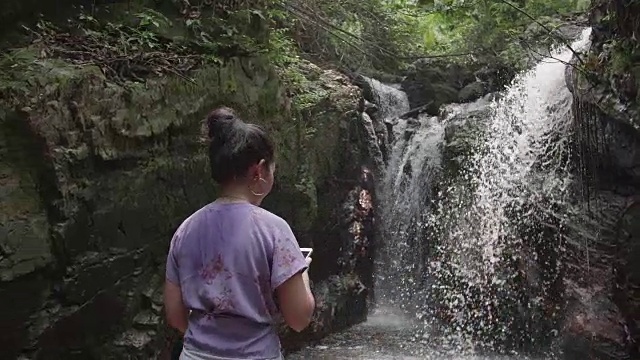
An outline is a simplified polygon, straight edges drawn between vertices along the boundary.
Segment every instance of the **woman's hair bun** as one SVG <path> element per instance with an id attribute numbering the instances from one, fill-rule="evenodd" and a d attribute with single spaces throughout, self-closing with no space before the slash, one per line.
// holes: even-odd
<path id="1" fill-rule="evenodd" d="M 238 119 L 236 114 L 234 110 L 228 107 L 219 107 L 210 112 L 206 120 L 207 132 L 207 136 L 210 141 L 216 138 L 223 138 L 229 128 L 233 126 Z"/>
<path id="2" fill-rule="evenodd" d="M 203 126 L 203 130 L 206 134 L 211 172 L 212 178 L 221 185 L 245 176 L 249 168 L 263 160 L 269 165 L 274 161 L 274 145 L 272 140 L 262 128 L 254 124 L 246 123 L 236 115 L 235 111 L 228 107 L 219 107 L 210 112 L 206 119 L 206 126 Z"/>

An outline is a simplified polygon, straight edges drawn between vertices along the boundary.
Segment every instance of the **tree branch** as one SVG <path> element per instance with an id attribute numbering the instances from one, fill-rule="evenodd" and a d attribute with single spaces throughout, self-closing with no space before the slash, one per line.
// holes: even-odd
<path id="1" fill-rule="evenodd" d="M 547 32 L 563 42 L 564 45 L 568 47 L 568 48 L 582 65 L 584 65 L 583 61 L 579 54 L 574 50 L 564 37 L 554 33 L 554 31 L 550 29 L 525 11 L 510 2 L 506 0 L 497 0 L 514 9 L 533 21 L 538 25 L 542 27 Z"/>
<path id="2" fill-rule="evenodd" d="M 430 55 L 400 56 L 370 41 L 341 28 L 331 23 L 327 20 L 316 14 L 310 9 L 304 9 L 290 3 L 286 4 L 278 4 L 281 8 L 297 17 L 310 22 L 324 30 L 333 36 L 366 55 L 373 56 L 372 54 L 368 53 L 363 49 L 359 47 L 352 42 L 347 40 L 342 36 L 337 34 L 340 33 L 375 48 L 380 51 L 381 55 L 394 59 L 415 60 L 425 58 L 437 58 L 456 57 L 474 55 L 480 55 L 472 52 Z"/>

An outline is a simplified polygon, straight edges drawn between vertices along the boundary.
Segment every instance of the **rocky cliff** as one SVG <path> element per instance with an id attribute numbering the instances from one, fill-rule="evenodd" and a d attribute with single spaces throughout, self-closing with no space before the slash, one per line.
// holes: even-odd
<path id="1" fill-rule="evenodd" d="M 636 38 L 639 28 L 640 6 L 637 2 L 624 0 L 594 0 L 590 19 L 593 29 L 591 50 L 574 58 L 567 71 L 567 82 L 574 95 L 574 117 L 576 132 L 576 160 L 584 190 L 583 195 L 592 210 L 589 218 L 595 225 L 597 237 L 588 240 L 586 249 L 573 248 L 573 254 L 587 254 L 590 262 L 576 262 L 572 264 L 577 270 L 568 282 L 570 298 L 565 349 L 569 359 L 635 359 L 640 357 L 640 215 L 640 112 L 640 49 Z"/>
<path id="2" fill-rule="evenodd" d="M 72 34 L 50 28 L 37 36 L 36 41 L 2 55 L 0 83 L 0 300 L 0 358 L 65 359 L 146 359 L 165 356 L 174 336 L 163 323 L 161 293 L 166 252 L 173 231 L 185 217 L 214 198 L 217 191 L 209 177 L 205 151 L 200 141 L 201 120 L 210 109 L 221 104 L 237 108 L 244 119 L 266 126 L 276 139 L 279 169 L 274 191 L 263 205 L 290 222 L 302 246 L 314 246 L 314 266 L 311 272 L 318 307 L 312 327 L 300 334 L 283 333 L 287 349 L 366 317 L 366 297 L 371 284 L 372 221 L 376 199 L 367 165 L 372 162 L 367 125 L 362 116 L 361 91 L 344 76 L 302 61 L 284 71 L 269 65 L 263 56 L 237 55 L 213 62 L 199 62 L 186 72 L 154 71 L 77 58 L 78 50 Z M 178 53 L 185 62 L 199 54 Z M 292 70 L 296 75 L 295 85 L 290 81 Z"/>

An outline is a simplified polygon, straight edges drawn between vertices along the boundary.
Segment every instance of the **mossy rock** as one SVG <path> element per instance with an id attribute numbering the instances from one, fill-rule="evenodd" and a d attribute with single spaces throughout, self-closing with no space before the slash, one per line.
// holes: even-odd
<path id="1" fill-rule="evenodd" d="M 338 120 L 356 107 L 359 94 L 357 87 L 350 85 L 347 78 L 334 71 L 325 71 L 306 63 L 306 76 L 302 96 L 313 97 L 314 102 L 299 113 L 289 113 L 284 106 L 283 89 L 276 71 L 259 58 L 233 58 L 221 66 L 200 69 L 188 80 L 176 77 L 149 80 L 143 83 L 129 82 L 119 85 L 106 80 L 97 67 L 77 66 L 53 59 L 37 59 L 35 49 L 24 49 L 10 55 L 24 61 L 19 74 L 5 83 L 13 96 L 3 107 L 5 114 L 15 113 L 14 108 L 20 104 L 19 115 L 34 127 L 36 132 L 45 139 L 53 154 L 54 161 L 60 170 L 73 166 L 81 168 L 87 177 L 92 176 L 97 162 L 108 164 L 154 162 L 157 156 L 165 156 L 170 147 L 179 146 L 202 154 L 204 149 L 199 144 L 200 122 L 211 108 L 222 104 L 236 108 L 244 119 L 265 126 L 274 136 L 278 151 L 278 176 L 285 192 L 302 194 L 308 198 L 309 216 L 303 222 L 309 225 L 313 220 L 316 203 L 315 185 L 317 181 L 336 171 L 340 165 L 340 132 L 345 123 Z M 62 178 L 59 184 L 62 194 L 78 189 L 61 170 L 57 172 Z"/>
<path id="2" fill-rule="evenodd" d="M 197 70 L 188 77 L 177 76 L 116 83 L 105 77 L 97 66 L 77 66 L 59 59 L 42 58 L 36 45 L 8 52 L 0 62 L 0 125 L 2 129 L 0 159 L 1 187 L 0 234 L 12 232 L 1 240 L 0 274 L 10 290 L 32 284 L 33 301 L 14 314 L 0 312 L 0 322 L 11 324 L 15 335 L 0 337 L 0 345 L 13 355 L 26 346 L 63 358 L 68 348 L 82 349 L 84 356 L 94 356 L 98 339 L 116 332 L 128 334 L 134 315 L 149 310 L 149 302 L 139 295 L 153 274 L 162 274 L 163 261 L 172 232 L 187 215 L 214 198 L 217 190 L 210 178 L 205 148 L 201 142 L 201 121 L 214 106 L 225 105 L 236 108 L 245 120 L 263 125 L 274 137 L 278 151 L 277 187 L 265 206 L 289 220 L 303 245 L 313 243 L 307 235 L 315 224 L 328 222 L 333 213 L 318 211 L 318 188 L 349 167 L 344 134 L 360 99 L 360 90 L 341 74 L 302 62 L 299 66 L 298 96 L 289 107 L 282 75 L 261 57 L 232 58 L 220 65 L 212 65 Z M 39 276 L 43 267 L 51 268 L 51 279 L 27 280 Z M 85 328 L 69 328 L 75 317 L 82 317 Z M 146 336 L 151 343 L 140 347 L 146 351 L 155 346 L 156 336 Z M 102 306 L 108 306 L 112 313 L 90 315 Z M 49 341 L 65 333 L 64 342 L 57 345 Z M 44 303 L 52 290 L 56 301 Z M 91 318 L 105 322 L 100 328 Z M 20 129 L 9 133 L 8 128 Z"/>

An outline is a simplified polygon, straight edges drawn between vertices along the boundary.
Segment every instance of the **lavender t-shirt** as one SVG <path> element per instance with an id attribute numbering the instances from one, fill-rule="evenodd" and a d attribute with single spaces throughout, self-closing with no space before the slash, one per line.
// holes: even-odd
<path id="1" fill-rule="evenodd" d="M 177 230 L 172 240 L 167 260 L 166 277 L 168 281 L 180 285 L 184 304 L 191 311 L 184 340 L 185 347 L 221 357 L 245 359 L 269 359 L 280 356 L 280 343 L 275 326 L 279 317 L 279 312 L 274 296 L 274 290 L 294 275 L 306 269 L 306 262 L 289 225 L 281 218 L 259 207 L 246 203 L 226 203 L 214 202 L 199 210 L 185 220 Z"/>

